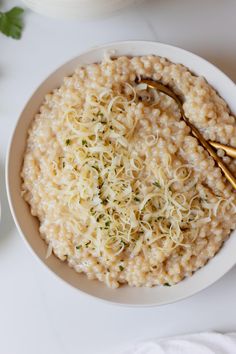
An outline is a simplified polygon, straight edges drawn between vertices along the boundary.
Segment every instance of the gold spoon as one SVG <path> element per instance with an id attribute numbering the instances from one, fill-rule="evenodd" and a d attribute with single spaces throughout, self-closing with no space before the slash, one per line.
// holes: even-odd
<path id="1" fill-rule="evenodd" d="M 205 140 L 205 139 L 195 126 L 187 119 L 184 112 L 182 103 L 179 97 L 170 89 L 166 86 L 159 82 L 148 80 L 143 79 L 138 83 L 145 83 L 149 89 L 150 88 L 155 89 L 165 94 L 175 100 L 177 104 L 180 111 L 182 117 L 185 122 L 191 129 L 193 135 L 198 139 L 201 144 L 208 152 L 213 158 L 228 180 L 236 191 L 236 179 L 228 168 L 224 163 L 219 157 L 216 152 L 212 147 L 223 149 L 229 156 L 236 158 L 236 149 L 222 144 L 209 141 Z"/>

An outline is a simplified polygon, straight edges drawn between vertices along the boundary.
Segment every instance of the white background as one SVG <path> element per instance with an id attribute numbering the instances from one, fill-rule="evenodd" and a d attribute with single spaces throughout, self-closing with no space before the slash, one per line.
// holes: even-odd
<path id="1" fill-rule="evenodd" d="M 90 47 L 107 42 L 128 39 L 140 39 L 155 40 L 179 46 L 196 53 L 213 62 L 236 82 L 236 41 L 235 32 L 236 0 L 161 0 L 151 1 L 145 0 L 143 4 L 131 7 L 110 18 L 91 22 L 65 21 L 46 18 L 28 11 L 25 15 L 25 28 L 21 41 L 15 41 L 0 35 L 0 174 L 1 180 L 0 189 L 2 205 L 2 222 L 0 226 L 0 354 L 96 354 L 114 354 L 120 348 L 133 341 L 153 337 L 160 337 L 205 330 L 228 331 L 236 331 L 236 267 L 214 285 L 196 296 L 181 302 L 160 308 L 136 309 L 117 307 L 88 298 L 67 286 L 44 269 L 31 255 L 16 230 L 9 212 L 4 183 L 4 164 L 6 149 L 11 132 L 19 114 L 28 98 L 39 83 L 56 67 Z M 2 9 L 21 3 L 16 1 L 3 1 Z"/>

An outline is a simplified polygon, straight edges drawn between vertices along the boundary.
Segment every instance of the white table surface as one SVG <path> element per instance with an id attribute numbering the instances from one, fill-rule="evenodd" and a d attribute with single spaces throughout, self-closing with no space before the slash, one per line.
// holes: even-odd
<path id="1" fill-rule="evenodd" d="M 117 307 L 86 297 L 65 284 L 44 269 L 31 254 L 16 231 L 9 209 L 4 185 L 4 161 L 9 138 L 20 111 L 35 88 L 54 68 L 92 46 L 111 41 L 129 39 L 140 39 L 155 40 L 179 46 L 199 54 L 216 64 L 236 81 L 236 51 L 235 28 L 236 0 L 221 1 L 215 0 L 162 0 L 146 1 L 142 4 L 123 11 L 115 16 L 106 19 L 89 22 L 53 20 L 27 11 L 25 15 L 25 29 L 21 41 L 15 41 L 0 35 L 0 165 L 2 213 L 2 222 L 0 226 L 0 354 L 7 354 L 93 354 L 97 353 L 110 354 L 116 353 L 119 348 L 133 341 L 153 337 L 160 337 L 205 330 L 228 331 L 236 331 L 236 267 L 214 285 L 196 296 L 178 303 L 158 308 L 133 309 Z M 4 1 L 8 8 L 21 2 L 15 1 Z"/>

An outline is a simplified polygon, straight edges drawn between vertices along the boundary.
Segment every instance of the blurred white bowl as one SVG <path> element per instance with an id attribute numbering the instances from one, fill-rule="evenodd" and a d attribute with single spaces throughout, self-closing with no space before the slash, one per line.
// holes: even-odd
<path id="1" fill-rule="evenodd" d="M 105 45 L 91 50 L 66 63 L 49 76 L 32 95 L 19 118 L 10 142 L 6 164 L 6 179 L 7 189 L 10 206 L 17 228 L 34 255 L 55 274 L 73 287 L 93 296 L 113 303 L 134 306 L 146 306 L 166 304 L 185 298 L 196 293 L 210 285 L 224 275 L 236 262 L 236 232 L 234 232 L 217 255 L 191 277 L 184 280 L 175 286 L 169 287 L 139 288 L 134 288 L 123 286 L 115 290 L 109 289 L 101 282 L 88 280 L 86 276 L 77 273 L 53 255 L 45 260 L 47 247 L 45 243 L 40 237 L 38 228 L 39 224 L 37 219 L 30 214 L 29 205 L 21 198 L 21 183 L 20 172 L 24 153 L 26 145 L 27 133 L 30 124 L 41 104 L 45 95 L 61 84 L 63 77 L 72 73 L 78 64 L 86 64 L 101 61 L 106 50 L 114 51 L 117 56 L 122 55 L 134 56 L 152 54 L 163 56 L 174 62 L 184 64 L 192 71 L 198 75 L 203 75 L 227 102 L 235 115 L 236 111 L 236 86 L 229 78 L 213 65 L 201 58 L 187 51 L 171 46 L 159 43 L 142 41 L 126 41 Z"/>
<path id="2" fill-rule="evenodd" d="M 111 13 L 126 7 L 136 0 L 23 0 L 28 7 L 34 11 L 44 15 L 52 17 L 65 18 L 70 18 L 89 19 L 107 15 Z"/>

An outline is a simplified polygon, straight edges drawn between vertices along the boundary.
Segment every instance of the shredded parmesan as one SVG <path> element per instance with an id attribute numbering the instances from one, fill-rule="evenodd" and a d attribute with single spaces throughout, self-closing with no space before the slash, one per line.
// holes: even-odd
<path id="1" fill-rule="evenodd" d="M 185 163 L 172 170 L 170 154 L 165 160 L 165 169 L 161 166 L 157 167 L 151 176 L 146 176 L 142 173 L 145 168 L 145 160 L 133 155 L 133 137 L 130 131 L 134 132 L 137 122 L 135 116 L 123 115 L 134 104 L 139 89 L 144 89 L 143 85 L 138 85 L 135 89 L 131 87 L 131 95 L 127 97 L 123 95 L 114 96 L 113 90 L 92 91 L 86 96 L 83 113 L 79 112 L 73 107 L 68 107 L 63 119 L 69 127 L 70 131 L 61 143 L 64 147 L 64 153 L 58 160 L 52 162 L 54 182 L 62 186 L 59 198 L 68 206 L 70 215 L 74 215 L 77 225 L 75 232 L 80 234 L 77 247 L 92 249 L 97 257 L 103 255 L 108 259 L 127 251 L 132 257 L 142 252 L 146 254 L 149 245 L 155 243 L 159 250 L 168 255 L 176 246 L 190 247 L 191 243 L 197 236 L 200 226 L 205 223 L 210 222 L 212 213 L 216 215 L 220 207 L 228 207 L 220 196 L 214 204 L 208 203 L 196 192 L 193 196 L 188 190 L 198 182 L 191 178 L 193 166 Z M 156 135 L 146 136 L 149 145 L 154 145 L 158 139 Z M 175 185 L 182 186 L 181 192 L 175 190 Z M 193 238 L 190 231 L 194 232 Z"/>

